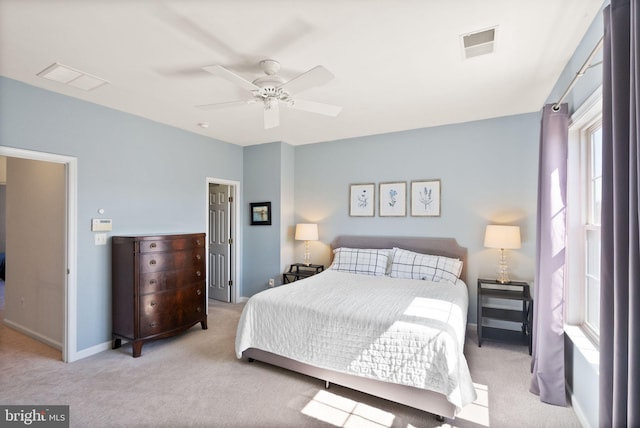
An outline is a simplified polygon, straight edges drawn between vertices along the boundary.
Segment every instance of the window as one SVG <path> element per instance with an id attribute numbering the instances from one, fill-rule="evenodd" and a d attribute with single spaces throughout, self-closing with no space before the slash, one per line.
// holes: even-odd
<path id="1" fill-rule="evenodd" d="M 584 200 L 585 221 L 583 222 L 585 255 L 584 284 L 585 289 L 584 308 L 584 324 L 595 336 L 599 336 L 600 254 L 600 222 L 602 194 L 601 190 L 602 172 L 602 126 L 600 121 L 585 131 L 584 148 L 586 161 L 584 166 L 583 185 L 583 192 L 586 193 Z"/>
<path id="2" fill-rule="evenodd" d="M 569 132 L 569 146 L 567 216 L 568 241 L 567 246 L 567 308 L 566 319 L 568 324 L 579 325 L 582 329 L 594 342 L 598 343 L 600 316 L 600 253 L 601 249 L 600 232 L 600 225 L 602 194 L 602 123 L 601 90 L 592 95 L 572 116 Z"/>

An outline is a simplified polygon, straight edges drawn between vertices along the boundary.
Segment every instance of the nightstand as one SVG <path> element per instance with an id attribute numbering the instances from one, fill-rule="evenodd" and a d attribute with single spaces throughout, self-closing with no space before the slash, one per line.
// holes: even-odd
<path id="1" fill-rule="evenodd" d="M 512 341 L 528 345 L 530 356 L 532 349 L 532 332 L 533 300 L 530 294 L 530 288 L 528 282 L 514 281 L 503 284 L 495 280 L 478 278 L 477 283 L 477 324 L 478 344 L 480 348 L 483 339 L 491 339 Z M 521 331 L 511 330 L 503 328 L 483 326 L 483 320 L 493 320 L 506 321 L 520 324 Z M 501 299 L 504 303 L 516 301 L 521 303 L 521 308 L 508 309 L 495 307 L 490 304 L 496 305 Z M 491 299 L 491 303 L 486 300 Z"/>
<path id="2" fill-rule="evenodd" d="M 323 271 L 324 269 L 324 265 L 320 265 L 312 264 L 307 265 L 302 263 L 296 263 L 291 265 L 290 266 L 288 272 L 283 273 L 282 278 L 284 284 L 296 281 L 296 280 L 301 279 L 312 276 Z"/>

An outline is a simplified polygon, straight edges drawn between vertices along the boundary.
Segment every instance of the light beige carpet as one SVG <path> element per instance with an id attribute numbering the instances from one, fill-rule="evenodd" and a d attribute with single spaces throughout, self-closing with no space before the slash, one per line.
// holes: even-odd
<path id="1" fill-rule="evenodd" d="M 580 427 L 572 409 L 544 404 L 528 391 L 530 359 L 526 347 L 486 342 L 478 349 L 474 330 L 469 331 L 465 350 L 473 379 L 480 393 L 477 403 L 466 408 L 456 419 L 438 423 L 432 415 L 334 385 L 326 391 L 322 381 L 257 362 L 237 361 L 234 351 L 235 332 L 242 305 L 210 303 L 209 330 L 203 331 L 198 324 L 180 336 L 144 344 L 141 358 L 131 358 L 131 348 L 128 344 L 70 364 L 60 362 L 60 353 L 0 324 L 0 404 L 70 404 L 70 420 L 73 427 L 345 427 L 398 427 L 407 428 L 430 427 Z"/>

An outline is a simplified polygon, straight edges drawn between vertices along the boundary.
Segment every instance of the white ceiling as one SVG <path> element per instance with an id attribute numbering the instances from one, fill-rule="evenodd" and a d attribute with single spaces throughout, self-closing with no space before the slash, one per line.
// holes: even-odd
<path id="1" fill-rule="evenodd" d="M 248 145 L 277 141 L 297 145 L 518 114 L 540 110 L 556 81 L 601 6 L 603 0 L 377 0 L 162 0 L 0 0 L 0 74 L 29 84 L 235 144 Z M 257 61 L 267 58 L 277 59 L 287 80 L 321 63 L 336 76 L 332 82 L 302 92 L 300 98 L 344 106 L 336 119 L 281 107 L 280 127 L 264 131 L 261 104 L 206 111 L 194 106 L 240 99 L 246 93 L 230 82 L 201 70 L 204 66 L 219 64 L 252 81 L 261 74 Z M 88 92 L 38 77 L 37 73 L 56 61 L 108 80 L 110 84 Z M 495 53 L 464 60 L 459 36 L 497 26 Z M 202 122 L 210 123 L 207 129 L 197 126 Z"/>

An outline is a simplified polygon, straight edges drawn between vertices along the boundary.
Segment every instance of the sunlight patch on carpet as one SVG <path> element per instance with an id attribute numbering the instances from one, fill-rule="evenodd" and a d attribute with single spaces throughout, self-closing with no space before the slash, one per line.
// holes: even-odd
<path id="1" fill-rule="evenodd" d="M 477 397 L 475 401 L 461 409 L 459 413 L 456 415 L 456 419 L 461 419 L 469 421 L 481 426 L 489 427 L 489 405 L 488 394 L 489 396 L 488 386 L 476 383 L 474 385 L 477 395 Z"/>
<path id="2" fill-rule="evenodd" d="M 392 426 L 395 416 L 390 413 L 362 403 L 322 390 L 320 390 L 301 411 L 303 414 L 338 427 L 342 427 L 346 428 L 355 427 L 388 428 Z"/>
<path id="3" fill-rule="evenodd" d="M 390 428 L 395 418 L 393 414 L 379 409 L 329 392 L 321 389 L 305 406 L 300 412 L 305 415 L 330 424 L 337 427 L 350 428 L 358 427 L 371 428 Z M 471 422 L 480 427 L 489 427 L 489 414 L 488 385 L 474 383 L 477 395 L 476 400 L 463 408 L 457 413 L 452 425 L 444 422 L 439 428 L 456 428 L 455 420 L 463 420 Z M 410 423 L 406 428 L 414 428 Z"/>

